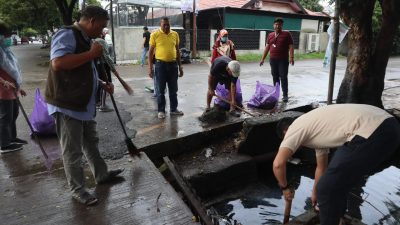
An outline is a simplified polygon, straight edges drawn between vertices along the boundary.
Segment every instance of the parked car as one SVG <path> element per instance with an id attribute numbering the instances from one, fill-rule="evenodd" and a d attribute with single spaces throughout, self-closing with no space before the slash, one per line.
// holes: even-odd
<path id="1" fill-rule="evenodd" d="M 21 44 L 29 44 L 29 39 L 26 37 L 22 37 L 21 40 Z"/>

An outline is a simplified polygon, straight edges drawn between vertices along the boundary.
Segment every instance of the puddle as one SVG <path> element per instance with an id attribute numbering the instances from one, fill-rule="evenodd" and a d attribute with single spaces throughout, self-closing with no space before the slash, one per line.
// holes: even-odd
<path id="1" fill-rule="evenodd" d="M 400 169 L 392 165 L 368 178 L 363 182 L 353 189 L 348 198 L 348 214 L 355 218 L 359 219 L 366 224 L 400 224 Z M 227 221 L 232 223 L 220 223 L 223 224 L 234 224 L 233 220 L 244 225 L 282 224 L 284 208 L 284 202 L 281 192 L 271 174 L 268 174 L 270 178 L 266 178 L 248 188 L 242 189 L 241 195 L 227 200 L 212 204 L 208 209 L 215 210 L 220 216 L 220 222 Z M 311 178 L 314 168 L 303 166 L 290 166 L 288 177 L 297 184 L 295 197 L 292 203 L 291 218 L 299 215 L 311 208 L 310 196 L 314 180 Z"/>

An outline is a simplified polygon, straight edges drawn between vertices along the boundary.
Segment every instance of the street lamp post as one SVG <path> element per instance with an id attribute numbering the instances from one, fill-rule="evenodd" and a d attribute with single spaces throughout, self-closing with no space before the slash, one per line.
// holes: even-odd
<path id="1" fill-rule="evenodd" d="M 196 12 L 195 14 L 196 6 L 196 0 L 193 0 L 193 45 L 192 58 L 196 58 L 197 56 L 197 31 Z"/>
<path id="2" fill-rule="evenodd" d="M 329 79 L 328 92 L 327 105 L 332 104 L 332 100 L 334 84 L 335 71 L 336 67 L 336 61 L 338 49 L 339 39 L 339 29 L 340 25 L 339 16 L 340 4 L 340 0 L 336 0 L 335 3 L 335 11 L 333 20 L 334 24 L 334 31 L 332 41 L 332 49 L 330 66 Z"/>

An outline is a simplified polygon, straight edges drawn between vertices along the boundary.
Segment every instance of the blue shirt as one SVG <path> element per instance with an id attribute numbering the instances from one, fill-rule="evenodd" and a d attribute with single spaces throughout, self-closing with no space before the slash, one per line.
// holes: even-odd
<path id="1" fill-rule="evenodd" d="M 87 106 L 86 107 L 86 111 L 82 112 L 75 111 L 59 107 L 49 104 L 47 104 L 49 115 L 54 114 L 52 113 L 59 112 L 65 114 L 73 118 L 80 120 L 86 121 L 94 119 L 96 114 L 96 91 L 98 87 L 98 73 L 94 62 L 92 59 L 91 63 L 93 72 L 93 88 L 91 97 Z M 72 29 L 62 29 L 54 35 L 52 39 L 51 46 L 50 60 L 69 54 L 75 54 L 76 42 L 74 34 Z M 84 36 L 86 40 L 91 41 L 91 39 L 85 35 Z"/>

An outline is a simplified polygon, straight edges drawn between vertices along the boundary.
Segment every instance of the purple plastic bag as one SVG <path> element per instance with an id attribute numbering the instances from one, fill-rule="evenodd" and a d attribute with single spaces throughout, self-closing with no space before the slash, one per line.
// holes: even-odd
<path id="1" fill-rule="evenodd" d="M 56 134 L 55 122 L 53 117 L 49 115 L 48 114 L 47 105 L 40 93 L 40 91 L 37 87 L 35 95 L 35 100 L 33 109 L 32 113 L 30 117 L 30 121 L 32 125 L 34 132 L 39 135 L 52 135 Z"/>
<path id="2" fill-rule="evenodd" d="M 224 84 L 220 84 L 218 83 L 216 87 L 216 94 L 224 99 L 229 101 L 230 98 L 230 94 L 229 90 L 225 89 L 225 85 Z M 236 86 L 236 103 L 238 106 L 242 106 L 243 99 L 242 97 L 242 93 L 239 79 L 237 79 Z M 230 107 L 231 106 L 227 103 L 223 101 L 218 98 L 215 98 L 214 103 L 215 104 L 226 109 L 229 109 Z"/>
<path id="3" fill-rule="evenodd" d="M 254 94 L 250 100 L 247 105 L 250 107 L 266 109 L 273 109 L 276 105 L 279 99 L 280 93 L 280 84 L 278 83 L 274 86 L 269 85 L 265 84 L 261 84 L 258 80 L 256 86 L 256 90 Z"/>

